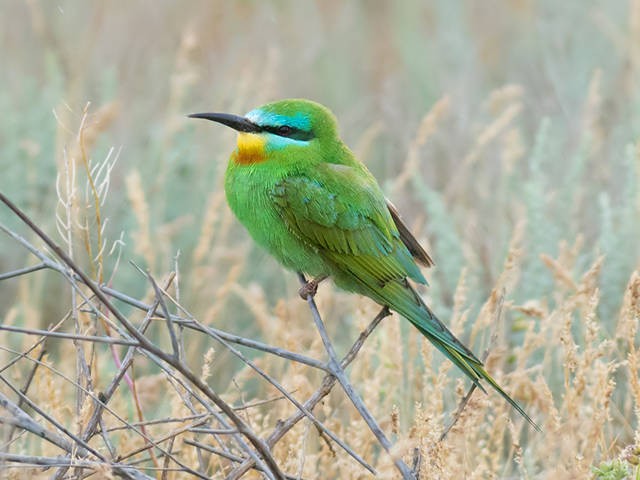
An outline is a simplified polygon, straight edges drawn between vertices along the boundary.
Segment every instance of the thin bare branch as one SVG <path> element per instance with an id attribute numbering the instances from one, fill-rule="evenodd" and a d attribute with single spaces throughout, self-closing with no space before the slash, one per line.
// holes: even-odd
<path id="1" fill-rule="evenodd" d="M 132 426 L 134 427 L 158 425 L 163 425 L 171 423 L 181 423 L 192 420 L 204 418 L 210 414 L 202 413 L 204 414 L 191 415 L 183 417 L 177 418 L 164 418 L 152 420 L 148 420 L 143 422 L 137 422 L 128 424 L 130 425 L 120 426 L 116 426 L 107 428 L 103 431 L 112 432 L 127 429 Z"/>
<path id="2" fill-rule="evenodd" d="M 158 439 L 154 439 L 154 443 L 158 445 L 168 440 L 174 439 L 175 437 L 191 430 L 191 429 L 201 425 L 208 420 L 204 418 L 175 430 Z M 154 447 L 156 445 L 145 445 L 130 452 L 123 454 L 119 456 L 119 460 L 125 460 L 147 450 Z"/>
<path id="3" fill-rule="evenodd" d="M 146 271 L 146 275 L 154 290 L 156 298 L 159 302 L 165 317 L 167 328 L 171 342 L 173 354 L 178 361 L 181 357 L 179 343 L 175 331 L 171 314 L 169 312 L 162 292 L 150 272 Z"/>
<path id="4" fill-rule="evenodd" d="M 76 443 L 79 452 L 86 456 L 89 452 L 101 460 L 105 461 L 105 458 L 97 451 L 68 429 L 57 420 L 43 410 L 34 402 L 1 375 L 0 376 L 0 380 L 6 385 L 33 410 L 53 425 L 60 431 Z M 6 408 L 10 401 L 9 399 L 0 393 L 0 405 Z"/>
<path id="5" fill-rule="evenodd" d="M 109 465 L 117 474 L 126 478 L 141 479 L 147 479 L 150 478 L 127 466 L 119 466 L 116 464 L 111 464 L 93 449 L 86 449 L 84 444 L 65 431 L 65 434 L 74 440 L 75 444 L 71 442 L 62 436 L 45 428 L 33 419 L 1 392 L 0 393 L 0 406 L 10 412 L 13 417 L 0 417 L 0 422 L 18 427 L 30 432 L 64 450 L 70 454 L 78 455 L 81 457 L 86 457 L 91 453 L 104 463 Z M 61 425 L 49 416 L 43 413 L 30 402 L 30 407 L 36 411 L 57 428 L 61 430 Z M 27 457 L 13 456 L 0 452 L 0 461 L 7 461 L 20 462 L 20 458 L 36 458 L 34 457 Z M 70 464 L 70 457 L 56 457 L 65 464 Z M 73 460 L 73 465 L 79 460 Z M 0 378 L 7 383 L 1 375 Z M 93 463 L 98 466 L 98 461 Z"/>
<path id="6" fill-rule="evenodd" d="M 405 480 L 412 480 L 415 478 L 410 469 L 401 459 L 391 454 L 392 445 L 382 430 L 373 416 L 366 407 L 360 396 L 355 390 L 341 367 L 332 343 L 327 332 L 312 295 L 308 293 L 307 298 L 307 302 L 311 310 L 315 325 L 321 337 L 330 360 L 330 365 L 332 368 L 332 372 L 339 382 L 348 398 L 349 398 L 380 444 L 392 458 L 396 467 L 401 473 Z M 302 286 L 306 285 L 307 281 L 302 273 L 298 273 L 298 277 Z"/>
<path id="7" fill-rule="evenodd" d="M 247 358 L 240 352 L 216 334 L 212 336 L 217 340 L 237 357 L 240 359 L 280 392 L 304 414 L 319 430 L 325 434 L 335 442 L 346 452 L 366 469 L 375 474 L 375 470 L 359 455 L 321 422 L 301 403 L 286 390 L 282 385 Z"/>
<path id="8" fill-rule="evenodd" d="M 24 386 L 20 390 L 21 393 L 26 396 L 38 368 L 43 358 L 47 352 L 43 346 L 38 354 L 37 361 L 33 365 L 26 380 Z M 15 430 L 14 426 L 9 432 L 7 436 L 7 444 L 11 443 Z M 18 402 L 17 407 L 22 408 L 23 401 L 21 396 Z"/>
<path id="9" fill-rule="evenodd" d="M 268 353 L 322 370 L 330 372 L 326 364 L 310 357 L 278 347 L 234 334 L 206 325 L 195 322 L 193 319 L 181 317 L 176 315 L 171 315 L 173 322 L 181 326 L 205 333 L 211 336 L 216 335 L 229 342 L 237 344 Z M 114 289 L 106 286 L 98 286 L 103 292 L 129 305 L 142 310 L 148 311 L 150 307 L 149 305 Z M 156 316 L 163 317 L 162 312 L 156 312 Z"/>
<path id="10" fill-rule="evenodd" d="M 0 325 L 0 331 L 7 331 L 21 333 L 29 335 L 36 335 L 49 338 L 54 338 L 78 340 L 83 341 L 116 345 L 122 345 L 135 347 L 140 346 L 138 342 L 115 338 L 102 336 L 80 335 L 70 333 L 50 331 L 51 330 L 32 329 L 12 326 L 10 325 Z"/>
<path id="11" fill-rule="evenodd" d="M 360 334 L 339 365 L 344 369 L 355 359 L 366 340 L 384 318 L 391 315 L 387 307 L 383 307 L 373 320 L 370 323 Z M 299 410 L 280 422 L 266 440 L 267 444 L 272 448 L 278 442 L 300 421 L 306 416 Z M 311 411 L 329 394 L 337 382 L 337 378 L 332 374 L 327 374 L 323 379 L 321 385 L 304 404 L 307 409 Z M 226 480 L 231 480 L 238 479 L 254 466 L 253 460 L 246 460 L 226 477 Z"/>
<path id="12" fill-rule="evenodd" d="M 242 457 L 237 456 L 208 445 L 189 439 L 185 439 L 182 441 L 186 444 L 194 446 L 199 449 L 204 450 L 219 456 L 232 461 L 238 463 L 245 461 Z M 285 480 L 304 480 L 302 477 L 296 476 L 285 475 Z M 258 467 L 252 466 L 259 471 L 263 471 Z"/>
<path id="13" fill-rule="evenodd" d="M 121 381 L 125 376 L 128 369 L 132 363 L 136 349 L 136 347 L 132 347 L 127 350 L 118 372 L 114 377 L 111 382 L 102 394 L 102 402 L 96 402 L 95 408 L 82 436 L 83 440 L 89 440 L 93 435 L 101 417 L 104 406 L 108 403 L 115 392 Z M 158 305 L 158 299 L 147 309 L 147 312 L 139 329 L 141 333 L 145 332 Z M 166 283 L 169 286 L 174 277 L 170 275 Z"/>
<path id="14" fill-rule="evenodd" d="M 0 200 L 11 210 L 35 233 L 39 236 L 64 263 L 68 267 L 75 272 L 100 301 L 132 336 L 141 343 L 140 347 L 156 356 L 175 368 L 203 393 L 225 413 L 260 454 L 269 469 L 264 473 L 272 478 L 283 479 L 284 476 L 268 447 L 234 411 L 227 403 L 182 362 L 178 361 L 155 345 L 139 332 L 135 327 L 110 301 L 107 297 L 57 244 L 34 223 L 27 215 L 7 198 L 1 191 Z M 81 439 L 76 437 L 80 444 L 84 443 Z"/>
<path id="15" fill-rule="evenodd" d="M 42 438 L 52 444 L 68 452 L 72 451 L 73 445 L 69 440 L 62 436 L 45 428 L 33 419 L 0 391 L 0 406 L 11 414 L 11 417 L 0 417 L 0 423 L 11 425 L 21 428 L 34 434 Z"/>
<path id="16" fill-rule="evenodd" d="M 27 274 L 46 268 L 49 266 L 43 263 L 38 264 L 33 266 L 20 269 L 4 273 L 5 274 L 0 274 L 0 281 L 1 281 Z"/>
<path id="17" fill-rule="evenodd" d="M 141 436 L 148 443 L 150 447 L 154 447 L 160 450 L 163 454 L 168 455 L 158 444 L 147 435 L 143 428 L 139 430 L 99 400 L 94 393 L 88 390 L 77 382 L 69 378 L 49 365 L 38 360 L 27 357 L 28 360 L 37 363 L 50 370 L 54 373 L 80 390 L 86 395 L 90 396 L 96 403 L 101 405 L 105 409 L 119 421 L 128 426 L 129 430 Z M 54 425 L 69 436 L 75 441 L 77 437 L 75 435 L 68 433 L 66 429 L 58 427 L 60 424 L 56 421 L 51 419 L 47 414 L 41 413 L 41 410 L 27 397 L 16 390 L 14 386 L 8 383 L 9 382 L 0 375 L 0 380 L 3 381 L 33 408 L 37 412 Z M 187 472 L 197 475 L 199 474 L 186 466 L 173 456 L 169 455 L 173 461 Z M 2 349 L 14 353 L 19 353 L 5 347 L 0 347 Z M 85 445 L 86 440 L 82 439 L 81 445 Z M 58 472 L 64 471 L 61 468 Z M 92 449 L 90 453 L 95 453 Z M 70 453 L 75 453 L 75 449 L 74 451 Z"/>
<path id="18" fill-rule="evenodd" d="M 137 480 L 154 480 L 154 478 L 146 475 L 127 465 L 118 463 L 102 462 L 75 459 L 71 462 L 69 457 L 64 456 L 50 457 L 26 455 L 22 455 L 0 452 L 0 462 L 10 462 L 24 464 L 25 467 L 32 466 L 60 467 L 90 469 L 102 471 L 106 469 L 111 469 L 120 476 Z"/>

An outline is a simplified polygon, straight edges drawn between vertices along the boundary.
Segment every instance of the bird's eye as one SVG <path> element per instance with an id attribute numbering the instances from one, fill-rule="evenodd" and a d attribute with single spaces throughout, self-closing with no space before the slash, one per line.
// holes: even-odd
<path id="1" fill-rule="evenodd" d="M 285 125 L 281 125 L 283 126 L 278 127 L 277 132 L 278 134 L 283 136 L 287 136 L 291 134 L 293 130 L 290 126 Z"/>

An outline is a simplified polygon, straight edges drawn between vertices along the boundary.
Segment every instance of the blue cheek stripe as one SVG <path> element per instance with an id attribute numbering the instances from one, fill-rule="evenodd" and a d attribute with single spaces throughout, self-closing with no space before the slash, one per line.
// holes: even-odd
<path id="1" fill-rule="evenodd" d="M 297 140 L 272 134 L 266 134 L 266 143 L 264 148 L 266 152 L 278 150 L 294 145 L 297 146 L 304 146 L 308 145 L 308 141 Z"/>

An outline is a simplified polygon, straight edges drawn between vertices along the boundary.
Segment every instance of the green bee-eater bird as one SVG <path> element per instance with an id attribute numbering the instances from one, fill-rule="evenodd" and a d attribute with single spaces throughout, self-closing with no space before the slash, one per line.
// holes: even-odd
<path id="1" fill-rule="evenodd" d="M 528 421 L 537 428 L 529 416 L 497 383 L 486 371 L 481 361 L 451 333 L 429 308 L 409 283 L 409 279 L 422 284 L 427 283 L 417 264 L 429 266 L 434 263 L 402 221 L 396 209 L 385 197 L 374 177 L 339 138 L 335 116 L 322 105 L 305 99 L 289 99 L 266 104 L 247 113 L 244 117 L 223 113 L 198 113 L 189 116 L 218 122 L 239 131 L 237 147 L 231 154 L 225 178 L 225 192 L 230 207 L 255 240 L 287 268 L 314 276 L 307 291 L 314 293 L 318 280 L 330 277 L 341 289 L 365 295 L 405 317 L 432 343 L 482 390 L 481 380 L 485 380 Z"/>

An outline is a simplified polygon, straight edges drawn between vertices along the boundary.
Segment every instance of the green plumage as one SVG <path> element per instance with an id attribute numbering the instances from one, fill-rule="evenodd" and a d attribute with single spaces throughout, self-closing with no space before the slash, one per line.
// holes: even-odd
<path id="1" fill-rule="evenodd" d="M 538 428 L 520 406 L 504 392 L 485 370 L 481 361 L 452 334 L 435 316 L 411 286 L 409 280 L 427 284 L 416 262 L 430 266 L 431 260 L 408 230 L 391 204 L 387 201 L 373 176 L 340 140 L 333 115 L 324 106 L 305 100 L 284 100 L 263 106 L 242 117 L 231 119 L 219 114 L 198 114 L 194 116 L 221 122 L 244 133 L 231 157 L 225 177 L 225 189 L 229 205 L 255 240 L 286 267 L 315 277 L 330 276 L 341 289 L 365 295 L 405 317 L 439 350 L 483 390 L 481 381 L 486 381 L 528 421 Z M 257 145 L 262 147 L 262 155 L 256 155 Z"/>

